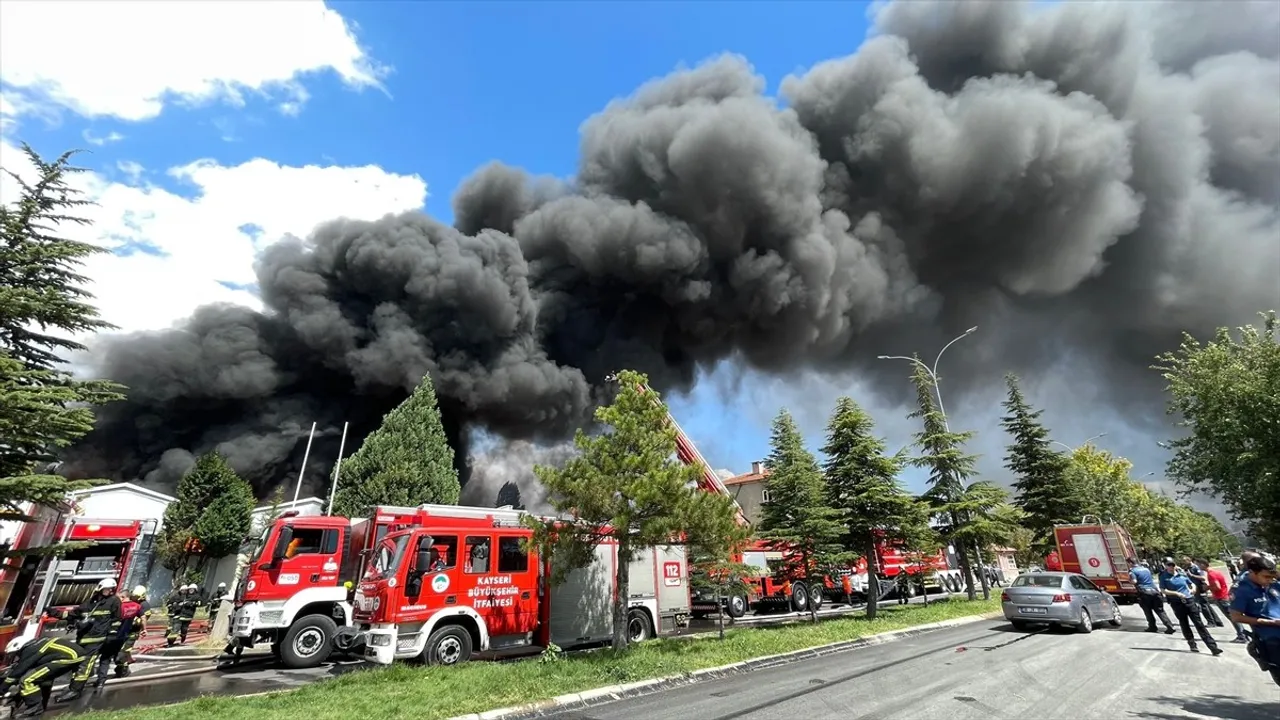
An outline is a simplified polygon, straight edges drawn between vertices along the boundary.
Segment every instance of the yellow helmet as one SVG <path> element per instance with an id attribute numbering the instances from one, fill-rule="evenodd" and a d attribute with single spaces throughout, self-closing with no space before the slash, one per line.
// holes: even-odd
<path id="1" fill-rule="evenodd" d="M 136 599 L 146 598 L 148 592 L 146 586 L 142 585 L 137 585 L 139 586 L 134 587 L 131 593 L 131 596 Z"/>

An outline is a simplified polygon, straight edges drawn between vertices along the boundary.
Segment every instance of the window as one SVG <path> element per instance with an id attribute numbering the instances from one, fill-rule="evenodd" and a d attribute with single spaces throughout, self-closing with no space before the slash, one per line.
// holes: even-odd
<path id="1" fill-rule="evenodd" d="M 765 489 L 761 491 L 761 503 L 770 503 L 770 495 L 769 490 Z"/>
<path id="2" fill-rule="evenodd" d="M 335 529 L 324 530 L 322 552 L 325 554 L 335 554 L 338 550 L 340 531 Z"/>
<path id="3" fill-rule="evenodd" d="M 1018 576 L 1011 585 L 1014 587 L 1032 587 L 1055 588 L 1061 588 L 1063 583 L 1063 577 L 1058 575 L 1027 574 Z"/>
<path id="4" fill-rule="evenodd" d="M 464 568 L 465 572 L 472 574 L 487 574 L 490 570 L 490 549 L 491 541 L 489 537 L 483 536 L 467 536 L 466 541 L 466 560 Z"/>
<path id="5" fill-rule="evenodd" d="M 523 538 L 519 537 L 501 537 L 499 541 L 499 550 L 498 573 L 522 573 L 527 571 L 529 562 L 528 555 L 522 546 Z"/>
<path id="6" fill-rule="evenodd" d="M 1080 590 L 1100 591 L 1098 587 L 1087 578 L 1078 576 L 1074 576 L 1071 578 L 1073 587 Z"/>
<path id="7" fill-rule="evenodd" d="M 303 528 L 293 527 L 293 537 L 286 550 L 286 557 L 290 558 L 306 554 L 320 554 L 324 545 L 324 530 L 312 528 Z"/>
<path id="8" fill-rule="evenodd" d="M 430 565 L 427 571 L 432 572 L 453 568 L 457 562 L 458 536 L 428 536 L 422 538 L 419 542 L 419 552 L 430 551 Z"/>

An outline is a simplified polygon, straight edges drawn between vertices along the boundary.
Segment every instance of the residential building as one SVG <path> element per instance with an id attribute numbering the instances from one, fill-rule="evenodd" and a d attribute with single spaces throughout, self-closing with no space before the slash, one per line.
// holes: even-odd
<path id="1" fill-rule="evenodd" d="M 769 473 L 762 461 L 752 462 L 752 467 L 750 472 L 732 477 L 723 481 L 728 491 L 737 501 L 749 521 L 754 525 L 759 525 L 762 513 L 762 504 L 769 500 L 767 491 L 765 487 L 765 481 Z"/>

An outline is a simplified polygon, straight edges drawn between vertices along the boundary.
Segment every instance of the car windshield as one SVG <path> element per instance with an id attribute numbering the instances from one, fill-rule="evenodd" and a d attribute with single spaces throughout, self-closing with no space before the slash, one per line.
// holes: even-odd
<path id="1" fill-rule="evenodd" d="M 375 580 L 393 576 L 403 558 L 408 540 L 408 533 L 385 539 L 375 551 L 365 576 L 365 580 Z"/>
<path id="2" fill-rule="evenodd" d="M 1011 587 L 1031 587 L 1060 588 L 1063 580 L 1062 576 L 1050 575 L 1022 575 L 1015 578 Z"/>

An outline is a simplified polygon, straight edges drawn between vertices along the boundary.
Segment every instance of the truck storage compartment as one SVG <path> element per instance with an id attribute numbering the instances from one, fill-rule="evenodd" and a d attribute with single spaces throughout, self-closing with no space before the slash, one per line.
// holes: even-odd
<path id="1" fill-rule="evenodd" d="M 595 548 L 595 557 L 591 564 L 570 573 L 564 582 L 551 588 L 549 594 L 549 634 L 551 642 L 563 648 L 606 641 L 612 639 L 612 610 L 614 561 L 616 557 L 616 545 L 602 544 Z"/>

